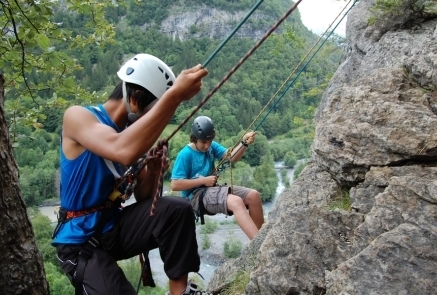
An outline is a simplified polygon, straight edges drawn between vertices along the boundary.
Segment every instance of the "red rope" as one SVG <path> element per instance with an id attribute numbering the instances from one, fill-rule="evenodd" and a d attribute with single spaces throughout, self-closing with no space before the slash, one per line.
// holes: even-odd
<path id="1" fill-rule="evenodd" d="M 161 158 L 161 166 L 157 189 L 154 196 L 152 204 L 151 209 L 150 215 L 153 216 L 159 199 L 162 196 L 163 180 L 165 172 L 165 169 L 168 165 L 168 143 L 166 139 L 160 139 L 157 144 L 157 146 L 149 150 L 147 157 L 145 161 L 147 162 L 153 159 Z"/>

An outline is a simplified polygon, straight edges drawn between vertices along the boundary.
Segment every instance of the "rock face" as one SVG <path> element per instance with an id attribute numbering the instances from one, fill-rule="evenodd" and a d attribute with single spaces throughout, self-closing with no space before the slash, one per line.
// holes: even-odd
<path id="1" fill-rule="evenodd" d="M 207 288 L 216 295 L 242 271 L 250 271 L 250 281 L 246 288 L 246 294 L 278 294 L 282 295 L 307 294 L 406 294 L 437 294 L 437 15 L 419 15 L 409 9 L 411 3 L 422 4 L 429 1 L 403 0 L 403 15 L 390 14 L 369 26 L 368 21 L 374 0 L 360 0 L 348 15 L 347 29 L 348 57 L 338 69 L 324 95 L 316 116 L 316 130 L 311 159 L 299 178 L 279 198 L 267 221 L 255 239 L 251 241 L 239 258 L 227 262 L 216 271 Z M 327 210 L 328 203 L 342 196 L 350 196 L 351 211 Z"/>
<path id="2" fill-rule="evenodd" d="M 184 40 L 188 38 L 194 38 L 207 37 L 213 39 L 224 39 L 244 17 L 248 12 L 240 11 L 233 13 L 205 6 L 195 10 L 181 11 L 176 10 L 167 18 L 161 23 L 161 31 L 175 39 Z M 244 37 L 249 37 L 254 39 L 258 39 L 263 36 L 265 32 L 268 28 L 265 24 L 260 26 L 257 22 L 262 21 L 270 21 L 274 23 L 274 17 L 258 12 L 254 12 L 249 21 L 246 23 L 237 31 L 235 36 Z"/>

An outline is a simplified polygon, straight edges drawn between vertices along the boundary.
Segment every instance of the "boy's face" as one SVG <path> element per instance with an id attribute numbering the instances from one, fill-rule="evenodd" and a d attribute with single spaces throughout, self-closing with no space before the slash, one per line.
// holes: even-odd
<path id="1" fill-rule="evenodd" d="M 196 143 L 196 146 L 199 151 L 206 152 L 208 150 L 212 143 L 212 140 L 200 140 L 198 139 Z"/>

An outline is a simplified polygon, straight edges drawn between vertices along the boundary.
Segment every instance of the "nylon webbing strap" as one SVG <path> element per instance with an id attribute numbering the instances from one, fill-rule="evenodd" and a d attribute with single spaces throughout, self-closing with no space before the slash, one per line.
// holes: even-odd
<path id="1" fill-rule="evenodd" d="M 85 268 L 88 260 L 92 257 L 94 250 L 98 247 L 99 243 L 99 239 L 103 230 L 104 225 L 105 225 L 110 213 L 111 208 L 104 208 L 96 226 L 94 235 L 83 245 L 80 251 L 78 256 L 78 260 L 76 270 L 76 274 L 73 279 L 75 290 L 75 295 L 83 295 L 83 281 Z"/>

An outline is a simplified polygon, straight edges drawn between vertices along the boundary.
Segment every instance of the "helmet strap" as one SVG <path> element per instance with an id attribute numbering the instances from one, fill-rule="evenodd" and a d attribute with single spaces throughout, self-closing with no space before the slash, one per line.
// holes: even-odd
<path id="1" fill-rule="evenodd" d="M 122 86 L 123 95 L 123 99 L 125 106 L 126 110 L 128 113 L 128 121 L 132 123 L 134 122 L 141 116 L 142 112 L 134 113 L 132 111 L 129 103 L 127 99 L 127 95 L 126 84 L 124 80 Z"/>

